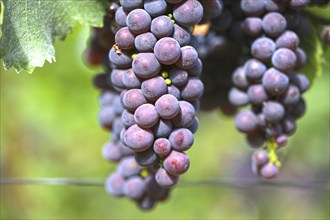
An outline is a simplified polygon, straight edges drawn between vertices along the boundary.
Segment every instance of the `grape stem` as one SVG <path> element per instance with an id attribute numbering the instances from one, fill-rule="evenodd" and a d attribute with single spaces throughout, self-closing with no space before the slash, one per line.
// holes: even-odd
<path id="1" fill-rule="evenodd" d="M 267 146 L 269 162 L 274 164 L 275 166 L 280 167 L 281 167 L 281 162 L 280 162 L 276 153 L 276 148 L 277 150 L 278 146 L 275 141 L 274 138 L 272 138 L 267 141 Z"/>

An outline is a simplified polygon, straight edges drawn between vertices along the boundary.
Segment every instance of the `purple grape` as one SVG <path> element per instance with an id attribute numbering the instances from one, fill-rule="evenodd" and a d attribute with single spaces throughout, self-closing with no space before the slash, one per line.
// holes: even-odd
<path id="1" fill-rule="evenodd" d="M 244 71 L 246 75 L 247 78 L 252 81 L 258 81 L 260 80 L 267 69 L 266 65 L 259 61 L 255 59 L 251 59 L 247 61 L 244 66 Z"/>
<path id="2" fill-rule="evenodd" d="M 272 163 L 268 163 L 266 164 L 261 167 L 260 174 L 261 176 L 267 179 L 271 179 L 275 177 L 275 175 L 276 177 L 279 171 L 278 167 L 274 164 Z"/>
<path id="3" fill-rule="evenodd" d="M 259 84 L 254 85 L 250 86 L 247 93 L 249 101 L 250 102 L 253 104 L 261 104 L 267 100 L 268 98 L 268 96 L 263 86 Z"/>
<path id="4" fill-rule="evenodd" d="M 123 188 L 123 192 L 127 197 L 132 199 L 135 200 L 140 199 L 144 194 L 146 190 L 146 187 L 144 181 L 141 177 L 135 176 L 128 179 L 124 182 Z"/>
<path id="5" fill-rule="evenodd" d="M 136 75 L 132 69 L 127 69 L 125 73 L 122 78 L 122 81 L 124 85 L 127 89 L 133 89 L 133 88 L 137 89 L 141 87 L 141 81 Z"/>
<path id="6" fill-rule="evenodd" d="M 159 138 L 157 139 L 156 139 L 153 145 L 153 151 L 161 158 L 163 158 L 167 156 L 171 151 L 171 145 L 170 141 L 166 138 Z"/>
<path id="7" fill-rule="evenodd" d="M 104 91 L 101 95 L 99 99 L 99 103 L 103 106 L 102 107 L 107 105 L 111 105 L 113 103 L 115 96 L 116 95 L 112 92 L 108 91 Z"/>
<path id="8" fill-rule="evenodd" d="M 123 7 L 121 5 L 117 10 L 115 14 L 115 20 L 119 25 L 124 27 L 125 25 L 126 27 L 126 21 L 128 13 L 129 12 L 125 11 Z"/>
<path id="9" fill-rule="evenodd" d="M 166 188 L 170 188 L 174 186 L 179 180 L 179 176 L 175 176 L 170 174 L 163 168 L 159 168 L 156 173 L 155 176 L 155 178 L 157 182 L 161 187 Z"/>
<path id="10" fill-rule="evenodd" d="M 165 0 L 145 0 L 144 3 L 144 8 L 152 17 L 156 17 L 161 15 L 165 13 L 167 9 L 167 5 Z"/>
<path id="11" fill-rule="evenodd" d="M 148 167 L 153 165 L 157 163 L 158 162 L 158 158 L 156 154 L 153 150 L 153 148 L 148 148 L 147 150 L 140 152 L 136 152 L 135 155 L 135 159 L 138 164 L 143 167 Z"/>
<path id="12" fill-rule="evenodd" d="M 223 9 L 223 5 L 222 0 L 208 0 L 206 1 L 200 1 L 201 5 L 202 4 L 204 11 L 204 17 L 208 19 L 210 19 L 218 17 L 221 13 Z"/>
<path id="13" fill-rule="evenodd" d="M 248 88 L 249 86 L 249 82 L 248 82 L 244 68 L 240 67 L 236 68 L 232 75 L 232 81 L 236 87 L 237 87 L 242 90 L 244 90 Z"/>
<path id="14" fill-rule="evenodd" d="M 135 124 L 134 114 L 133 114 L 130 112 L 126 110 L 124 110 L 121 116 L 121 118 L 123 125 L 127 128 L 133 125 L 134 124 Z"/>
<path id="15" fill-rule="evenodd" d="M 118 30 L 115 36 L 115 41 L 121 50 L 122 49 L 130 49 L 134 48 L 134 42 L 135 38 L 133 34 L 131 33 L 127 27 L 122 27 L 122 28 Z"/>
<path id="16" fill-rule="evenodd" d="M 201 75 L 203 68 L 202 61 L 199 59 L 197 59 L 197 62 L 189 69 L 187 71 L 190 77 L 191 76 L 197 76 L 197 77 Z"/>
<path id="17" fill-rule="evenodd" d="M 132 66 L 132 68 L 135 74 L 140 77 L 143 78 L 150 78 L 158 74 L 160 70 L 161 66 L 156 57 L 153 53 L 141 53 L 137 54 L 133 61 Z"/>
<path id="18" fill-rule="evenodd" d="M 203 93 L 204 89 L 204 86 L 201 80 L 197 78 L 189 78 L 187 83 L 181 87 L 181 99 L 188 101 L 194 101 L 201 97 Z"/>
<path id="19" fill-rule="evenodd" d="M 175 86 L 173 85 L 171 85 L 167 87 L 168 91 L 167 93 L 174 96 L 175 97 L 179 100 L 181 99 L 181 93 L 179 89 Z"/>
<path id="20" fill-rule="evenodd" d="M 195 110 L 193 106 L 188 102 L 184 101 L 179 101 L 180 109 L 179 113 L 172 119 L 172 122 L 175 127 L 183 127 L 187 128 L 188 127 L 193 123 L 195 116 Z"/>
<path id="21" fill-rule="evenodd" d="M 150 79 L 146 80 L 142 83 L 141 88 L 142 91 L 144 96 L 149 100 L 154 101 L 156 100 L 167 92 L 167 86 L 163 77 L 158 76 Z"/>
<path id="22" fill-rule="evenodd" d="M 171 83 L 176 86 L 180 86 L 184 84 L 188 81 L 188 74 L 185 70 L 176 68 L 174 68 L 169 71 L 169 78 L 171 79 Z"/>
<path id="23" fill-rule="evenodd" d="M 178 42 L 172 38 L 168 37 L 164 37 L 157 41 L 154 47 L 154 53 L 160 63 L 167 65 L 170 65 L 175 63 L 179 58 L 181 54 L 180 46 Z"/>
<path id="24" fill-rule="evenodd" d="M 254 58 L 255 58 L 262 61 L 269 61 L 271 58 L 276 48 L 274 41 L 269 38 L 265 37 L 260 37 L 253 42 L 251 48 L 251 52 Z"/>
<path id="25" fill-rule="evenodd" d="M 289 85 L 289 78 L 284 74 L 274 68 L 269 68 L 265 73 L 262 79 L 262 84 L 266 91 L 272 95 L 278 95 L 283 93 L 284 92 L 285 92 Z"/>
<path id="26" fill-rule="evenodd" d="M 300 48 L 299 48 L 295 51 L 296 59 L 297 57 L 296 65 L 295 69 L 299 69 L 303 68 L 306 63 L 307 59 L 307 56 L 305 52 Z"/>
<path id="27" fill-rule="evenodd" d="M 290 116 L 294 117 L 296 119 L 301 118 L 304 114 L 306 110 L 306 104 L 303 98 L 300 98 L 299 102 L 296 104 L 292 106 L 291 107 L 289 110 Z"/>
<path id="28" fill-rule="evenodd" d="M 282 12 L 286 9 L 287 3 L 287 1 L 285 0 L 265 0 L 265 9 L 270 12 Z"/>
<path id="29" fill-rule="evenodd" d="M 198 129 L 199 125 L 199 121 L 197 117 L 195 117 L 193 122 L 192 125 L 191 125 L 187 128 L 193 133 L 195 133 Z"/>
<path id="30" fill-rule="evenodd" d="M 265 129 L 265 133 L 267 137 L 274 138 L 272 137 L 277 137 L 281 134 L 283 130 L 281 124 L 279 123 L 275 123 L 273 124 L 268 124 L 268 125 Z"/>
<path id="31" fill-rule="evenodd" d="M 281 103 L 273 101 L 268 101 L 264 107 L 263 107 L 262 111 L 265 116 L 266 121 L 273 123 L 278 122 L 283 119 L 283 118 L 285 114 L 285 109 Z"/>
<path id="32" fill-rule="evenodd" d="M 112 124 L 115 118 L 116 117 L 115 112 L 112 106 L 106 106 L 102 108 L 99 113 L 99 122 L 102 127 L 106 129 L 110 129 L 112 128 Z"/>
<path id="33" fill-rule="evenodd" d="M 136 36 L 134 44 L 136 49 L 140 52 L 153 52 L 154 45 L 156 44 L 157 40 L 155 36 L 150 32 L 146 32 L 148 33 L 139 34 L 141 35 Z"/>
<path id="34" fill-rule="evenodd" d="M 105 188 L 106 192 L 114 196 L 118 197 L 123 196 L 123 186 L 125 181 L 123 177 L 119 174 L 117 173 L 113 173 L 106 179 L 105 184 Z"/>
<path id="35" fill-rule="evenodd" d="M 179 112 L 180 111 L 180 107 L 178 99 L 172 95 L 168 94 L 165 94 L 158 99 L 155 104 L 156 109 L 159 114 L 161 118 L 166 119 L 171 119 L 175 117 Z"/>
<path id="36" fill-rule="evenodd" d="M 263 29 L 266 34 L 271 37 L 277 37 L 282 34 L 285 30 L 287 26 L 287 24 L 286 20 L 284 16 L 277 12 L 271 12 L 269 13 L 268 13 L 263 17 L 262 24 Z"/>
<path id="37" fill-rule="evenodd" d="M 294 85 L 296 85 L 299 89 L 300 93 L 303 93 L 309 89 L 310 85 L 309 79 L 304 75 L 302 74 L 293 74 L 291 79 Z"/>
<path id="38" fill-rule="evenodd" d="M 273 55 L 271 60 L 274 67 L 275 67 L 281 71 L 286 73 L 290 73 L 295 67 L 297 62 L 296 54 L 289 49 L 285 48 L 281 48 L 277 50 L 276 50 Z"/>
<path id="39" fill-rule="evenodd" d="M 236 128 L 240 131 L 244 133 L 250 133 L 254 132 L 257 128 L 258 127 L 257 122 L 258 121 L 256 116 L 252 111 L 248 110 L 244 110 L 244 111 L 239 112 L 236 116 L 234 121 L 235 123 Z"/>
<path id="40" fill-rule="evenodd" d="M 294 51 L 298 48 L 300 40 L 296 33 L 292 31 L 285 31 L 284 33 L 277 38 L 275 43 L 276 43 L 277 48 L 287 48 L 292 50 L 293 51 Z"/>
<path id="41" fill-rule="evenodd" d="M 143 128 L 150 128 L 154 126 L 158 121 L 159 120 L 159 116 L 157 111 L 154 105 L 147 103 L 142 105 L 137 108 L 134 114 L 134 118 L 137 125 Z"/>
<path id="42" fill-rule="evenodd" d="M 171 132 L 173 127 L 171 121 L 163 119 L 160 119 L 154 127 L 152 128 L 154 133 L 155 137 L 160 138 L 164 138 L 169 136 Z"/>
<path id="43" fill-rule="evenodd" d="M 234 87 L 230 89 L 228 97 L 230 103 L 235 106 L 244 106 L 248 104 L 249 102 L 249 98 L 246 92 L 240 90 L 235 87 Z"/>
<path id="44" fill-rule="evenodd" d="M 166 158 L 163 163 L 164 169 L 170 174 L 176 176 L 178 176 L 186 172 L 188 169 L 190 165 L 190 161 L 188 156 L 184 153 L 173 150 L 171 152 Z"/>
<path id="45" fill-rule="evenodd" d="M 284 105 L 291 105 L 295 104 L 299 102 L 300 98 L 301 95 L 299 90 L 297 86 L 290 84 L 286 92 L 281 95 L 280 100 Z"/>
<path id="46" fill-rule="evenodd" d="M 136 125 L 133 125 L 126 130 L 124 137 L 124 141 L 127 146 L 131 149 L 136 152 L 140 152 L 145 150 L 152 146 L 154 140 L 154 136 L 151 130 L 147 129 L 144 129 L 135 124 Z"/>
<path id="47" fill-rule="evenodd" d="M 294 119 L 291 117 L 286 117 L 282 122 L 283 133 L 284 133 L 288 135 L 292 135 L 296 130 L 296 124 L 295 119 Z"/>
<path id="48" fill-rule="evenodd" d="M 195 63 L 196 63 L 198 58 L 198 54 L 196 50 L 196 49 L 191 46 L 183 46 L 181 49 L 181 54 L 180 58 L 176 61 L 175 65 L 182 69 L 188 69 L 192 68 Z"/>
<path id="49" fill-rule="evenodd" d="M 137 8 L 142 8 L 143 6 L 143 0 L 133 0 L 135 1 L 129 0 L 120 0 L 120 4 L 125 10 L 130 11 Z"/>
<path id="50" fill-rule="evenodd" d="M 195 0 L 185 0 L 182 2 L 174 6 L 173 13 L 174 20 L 180 25 L 185 26 L 192 26 L 198 23 L 202 20 L 204 11 L 202 6 L 199 1 Z"/>
<path id="51" fill-rule="evenodd" d="M 125 85 L 123 83 L 123 76 L 125 75 L 126 71 L 124 70 L 117 69 L 113 69 L 111 73 L 111 79 L 112 85 L 120 90 L 123 89 L 125 89 Z"/>
<path id="52" fill-rule="evenodd" d="M 256 37 L 260 35 L 261 35 L 262 31 L 262 20 L 260 18 L 256 17 L 249 17 L 245 19 L 243 23 L 243 28 L 246 34 L 251 37 Z"/>
<path id="53" fill-rule="evenodd" d="M 155 200 L 153 198 L 149 197 L 143 197 L 143 199 L 138 202 L 139 208 L 141 208 L 143 210 L 149 210 L 153 208 L 155 204 Z"/>
<path id="54" fill-rule="evenodd" d="M 126 92 L 123 97 L 123 104 L 125 108 L 131 111 L 135 111 L 137 108 L 143 104 L 147 103 L 147 101 L 143 94 L 142 90 L 140 89 L 131 89 Z"/>
<path id="55" fill-rule="evenodd" d="M 134 156 L 130 156 L 128 157 L 124 157 L 118 164 L 117 172 L 122 176 L 126 178 L 129 177 L 137 175 L 141 172 L 142 168 L 136 163 Z"/>
<path id="56" fill-rule="evenodd" d="M 109 161 L 116 162 L 120 160 L 122 156 L 122 155 L 119 148 L 117 144 L 112 142 L 109 142 L 105 144 L 102 149 L 102 154 L 103 158 L 104 158 Z"/>
<path id="57" fill-rule="evenodd" d="M 263 13 L 265 5 L 264 4 L 264 0 L 241 0 L 241 8 L 246 14 L 251 15 L 257 16 Z"/>
<path id="58" fill-rule="evenodd" d="M 194 136 L 192 132 L 188 129 L 184 128 L 179 128 L 181 129 L 177 129 L 172 132 L 169 137 L 169 140 L 171 144 L 172 148 L 178 151 L 185 151 L 189 149 L 193 144 L 194 140 Z"/>
<path id="59" fill-rule="evenodd" d="M 310 4 L 311 0 L 291 0 L 288 2 L 288 6 L 293 9 L 295 10 L 299 10 L 304 8 L 306 6 Z"/>
<path id="60" fill-rule="evenodd" d="M 189 32 L 187 30 L 180 26 L 176 24 L 174 24 L 173 27 L 173 31 L 171 37 L 177 41 L 181 47 L 188 45 L 191 40 L 191 36 Z"/>
<path id="61" fill-rule="evenodd" d="M 133 9 L 127 16 L 126 23 L 129 30 L 134 34 L 140 34 L 148 31 L 150 27 L 151 23 L 151 18 L 149 14 L 145 10 L 141 9 Z"/>
<path id="62" fill-rule="evenodd" d="M 288 141 L 288 139 L 287 135 L 283 134 L 279 135 L 276 139 L 276 143 L 277 143 L 279 147 L 282 147 L 286 145 Z"/>
<path id="63" fill-rule="evenodd" d="M 159 38 L 167 37 L 171 36 L 171 35 L 173 31 L 173 25 L 172 20 L 167 16 L 164 15 L 157 17 L 152 20 L 150 30 L 156 38 L 161 39 Z"/>
<path id="64" fill-rule="evenodd" d="M 268 155 L 267 151 L 263 150 L 258 150 L 254 152 L 251 158 L 252 161 L 256 163 L 256 165 L 261 166 L 267 163 L 268 161 Z"/>
<path id="65" fill-rule="evenodd" d="M 112 47 L 109 53 L 109 58 L 111 63 L 117 68 L 124 68 L 122 69 L 128 68 L 130 67 L 132 63 L 131 52 L 122 50 L 121 51 L 120 53 L 116 53 L 116 50 Z"/>

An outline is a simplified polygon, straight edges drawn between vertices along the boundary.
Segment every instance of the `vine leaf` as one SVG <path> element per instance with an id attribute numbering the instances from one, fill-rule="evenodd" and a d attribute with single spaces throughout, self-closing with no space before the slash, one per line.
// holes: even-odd
<path id="1" fill-rule="evenodd" d="M 86 0 L 82 1 L 72 0 L 7 0 L 3 0 L 3 6 L 1 12 L 4 7 L 2 30 L 2 36 L 0 40 L 0 59 L 3 59 L 3 65 L 6 70 L 12 67 L 14 67 L 18 73 L 22 69 L 32 73 L 35 67 L 42 67 L 46 59 L 49 62 L 55 61 L 55 56 L 54 39 L 57 38 L 64 40 L 67 34 L 71 32 L 71 27 L 79 23 L 83 25 L 98 26 L 102 26 L 104 14 L 108 5 L 106 0 Z"/>

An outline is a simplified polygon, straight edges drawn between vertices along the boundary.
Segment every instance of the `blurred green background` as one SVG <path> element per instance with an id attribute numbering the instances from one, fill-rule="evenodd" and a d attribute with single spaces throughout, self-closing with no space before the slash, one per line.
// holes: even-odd
<path id="1" fill-rule="evenodd" d="M 103 179 L 115 169 L 115 165 L 107 163 L 101 156 L 102 145 L 108 140 L 109 135 L 99 127 L 97 113 L 99 109 L 98 100 L 98 91 L 93 88 L 91 81 L 93 74 L 99 70 L 88 69 L 82 60 L 82 53 L 86 46 L 89 30 L 79 27 L 63 42 L 56 41 L 57 62 L 37 69 L 31 76 L 24 72 L 17 74 L 12 70 L 5 72 L 1 65 L 1 177 L 23 177 L 28 178 L 59 177 Z M 1 219 L 329 219 L 329 191 L 296 188 L 260 186 L 240 189 L 233 187 L 180 184 L 172 191 L 170 199 L 163 203 L 159 204 L 150 212 L 140 211 L 130 200 L 113 198 L 106 194 L 102 187 L 54 186 L 40 185 L 1 185 Z M 280 176 L 274 182 L 292 178 L 300 182 L 311 180 L 329 180 L 329 70 L 323 76 L 315 80 L 313 88 L 305 94 L 308 106 L 308 113 L 298 123 L 298 130 L 285 149 L 281 150 L 283 166 Z M 232 118 L 224 116 L 218 111 L 199 113 L 200 121 L 200 128 L 196 135 L 194 147 L 188 151 L 191 161 L 190 171 L 181 177 L 183 181 L 208 179 L 251 178 L 250 157 L 253 151 L 246 144 L 243 136 L 235 130 Z"/>

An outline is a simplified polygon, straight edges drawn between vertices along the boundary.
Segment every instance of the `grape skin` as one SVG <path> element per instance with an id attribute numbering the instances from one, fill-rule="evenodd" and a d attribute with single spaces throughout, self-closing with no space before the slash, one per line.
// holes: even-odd
<path id="1" fill-rule="evenodd" d="M 173 30 L 173 25 L 172 20 L 167 16 L 163 15 L 158 17 L 157 17 L 152 20 L 150 29 L 154 36 L 159 39 L 164 37 L 168 37 L 172 34 Z"/>
<path id="2" fill-rule="evenodd" d="M 126 145 L 134 151 L 136 152 L 140 152 L 145 150 L 152 146 L 154 140 L 154 136 L 151 130 L 142 128 L 137 125 L 133 125 L 127 129 L 124 135 L 124 141 Z"/>
<path id="3" fill-rule="evenodd" d="M 157 40 L 155 36 L 150 32 L 146 32 L 148 33 L 139 34 L 141 35 L 136 36 L 134 43 L 135 48 L 140 52 L 153 52 L 154 45 L 156 44 Z"/>
<path id="4" fill-rule="evenodd" d="M 171 145 L 170 141 L 166 138 L 159 138 L 157 139 L 156 139 L 153 145 L 153 151 L 161 158 L 163 158 L 167 156 L 171 151 Z"/>
<path id="5" fill-rule="evenodd" d="M 161 66 L 156 57 L 154 53 L 141 53 L 137 54 L 133 61 L 132 66 L 132 68 L 135 74 L 140 77 L 143 78 L 150 78 L 158 74 L 160 70 Z"/>
<path id="6" fill-rule="evenodd" d="M 187 150 L 193 145 L 194 141 L 194 136 L 192 132 L 188 129 L 184 128 L 179 128 L 181 129 L 177 129 L 172 132 L 169 137 L 170 145 L 171 143 L 172 148 L 178 151 L 185 151 Z"/>
<path id="7" fill-rule="evenodd" d="M 156 109 L 159 114 L 161 118 L 166 119 L 171 119 L 175 117 L 179 112 L 180 111 L 180 107 L 178 99 L 172 95 L 168 94 L 165 94 L 158 99 L 155 104 Z"/>
<path id="8" fill-rule="evenodd" d="M 175 176 L 168 173 L 164 168 L 159 168 L 156 173 L 155 178 L 158 184 L 164 188 L 169 188 L 174 186 L 179 180 L 179 176 Z"/>
<path id="9" fill-rule="evenodd" d="M 178 42 L 172 38 L 168 37 L 164 37 L 157 41 L 154 47 L 154 53 L 160 63 L 167 65 L 170 65 L 175 63 L 179 58 L 181 54 L 181 51 L 180 46 Z"/>
<path id="10" fill-rule="evenodd" d="M 148 31 L 150 27 L 151 23 L 151 18 L 150 16 L 145 10 L 141 9 L 133 9 L 127 16 L 126 23 L 129 30 L 134 34 L 140 34 Z"/>
<path id="11" fill-rule="evenodd" d="M 184 153 L 173 150 L 171 152 L 166 158 L 163 163 L 164 168 L 168 173 L 172 175 L 177 176 L 181 175 L 187 171 L 190 165 L 190 161 L 188 156 L 185 154 Z"/>
<path id="12" fill-rule="evenodd" d="M 167 5 L 165 1 L 166 0 L 145 0 L 144 3 L 144 9 L 148 12 L 150 16 L 155 17 L 159 16 L 165 13 L 167 9 Z"/>
<path id="13" fill-rule="evenodd" d="M 186 0 L 178 4 L 175 5 L 173 11 L 173 16 L 175 20 L 179 25 L 186 26 L 192 26 L 196 24 L 202 20 L 204 11 L 202 6 L 199 1 L 195 0 Z"/>
<path id="14" fill-rule="evenodd" d="M 158 77 L 154 77 L 150 79 L 144 81 L 141 86 L 141 90 L 143 94 L 146 98 L 148 100 L 154 101 L 156 100 L 167 92 L 167 86 L 163 78 L 159 76 Z"/>
<path id="15" fill-rule="evenodd" d="M 157 111 L 154 105 L 147 103 L 142 105 L 137 108 L 134 114 L 134 119 L 137 125 L 143 128 L 150 128 L 154 126 L 158 121 L 159 120 L 159 116 Z"/>

